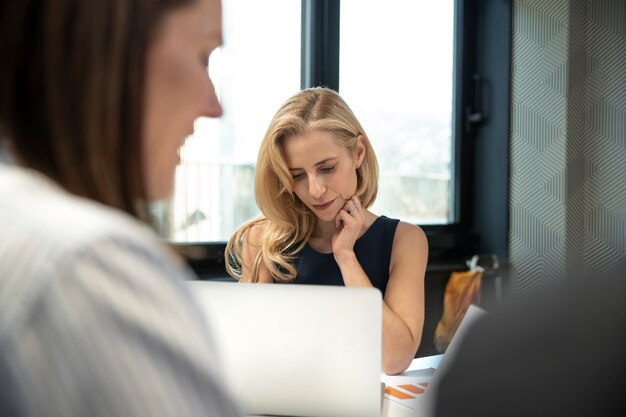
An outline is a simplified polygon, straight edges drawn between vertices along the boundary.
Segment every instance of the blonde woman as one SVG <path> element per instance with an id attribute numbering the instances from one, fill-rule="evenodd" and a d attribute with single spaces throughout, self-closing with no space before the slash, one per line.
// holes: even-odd
<path id="1" fill-rule="evenodd" d="M 420 227 L 372 213 L 368 209 L 374 202 L 377 192 L 378 167 L 375 154 L 362 127 L 348 106 L 336 92 L 325 88 L 313 88 L 299 92 L 284 103 L 271 122 L 260 148 L 255 179 L 255 198 L 263 214 L 241 226 L 229 240 L 226 251 L 227 270 L 233 277 L 245 282 L 344 285 L 350 287 L 376 287 L 383 293 L 383 370 L 389 374 L 401 373 L 409 366 L 420 343 L 424 317 L 424 279 L 428 249 L 426 237 Z"/>

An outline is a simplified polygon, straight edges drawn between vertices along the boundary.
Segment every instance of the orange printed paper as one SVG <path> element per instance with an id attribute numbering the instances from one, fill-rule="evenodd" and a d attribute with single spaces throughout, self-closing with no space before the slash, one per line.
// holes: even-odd
<path id="1" fill-rule="evenodd" d="M 414 398 L 413 396 L 391 387 L 385 387 L 385 393 L 391 396 L 401 399 L 409 399 Z"/>
<path id="2" fill-rule="evenodd" d="M 406 384 L 404 385 L 399 385 L 400 388 L 402 388 L 407 391 L 411 392 L 415 394 L 422 394 L 424 391 L 424 389 L 411 384 Z"/>

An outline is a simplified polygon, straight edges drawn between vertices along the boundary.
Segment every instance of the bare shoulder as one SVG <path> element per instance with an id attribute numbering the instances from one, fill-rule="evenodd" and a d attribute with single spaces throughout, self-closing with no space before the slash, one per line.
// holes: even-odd
<path id="1" fill-rule="evenodd" d="M 428 256 L 428 244 L 426 236 L 422 229 L 418 226 L 406 222 L 400 221 L 397 227 L 393 242 L 391 257 L 391 267 L 402 265 L 409 265 L 413 267 L 418 267 L 425 266 Z"/>
<path id="2" fill-rule="evenodd" d="M 249 246 L 260 248 L 262 245 L 266 232 L 266 222 L 258 222 L 251 225 L 248 229 L 245 236 L 245 240 L 246 246 L 251 245 Z"/>
<path id="3" fill-rule="evenodd" d="M 398 244 L 405 246 L 424 246 L 427 248 L 428 245 L 426 236 L 423 230 L 419 226 L 402 221 L 400 221 L 397 226 L 396 232 L 394 238 L 394 247 Z"/>

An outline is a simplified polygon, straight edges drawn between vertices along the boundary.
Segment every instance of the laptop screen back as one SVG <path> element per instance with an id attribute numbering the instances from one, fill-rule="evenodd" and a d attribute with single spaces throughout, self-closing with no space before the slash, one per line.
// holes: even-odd
<path id="1" fill-rule="evenodd" d="M 352 288 L 328 286 L 252 284 L 200 281 L 191 281 L 190 285 L 206 314 L 214 339 L 227 386 L 248 414 L 264 414 L 288 416 L 337 417 L 348 416 L 379 417 L 381 410 L 381 353 L 382 303 L 380 291 L 373 288 Z"/>

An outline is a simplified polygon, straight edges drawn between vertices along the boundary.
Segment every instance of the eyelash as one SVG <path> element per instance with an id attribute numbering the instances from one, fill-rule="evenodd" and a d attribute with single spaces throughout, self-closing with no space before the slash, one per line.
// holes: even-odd
<path id="1" fill-rule="evenodd" d="M 319 171 L 323 174 L 329 174 L 334 173 L 336 169 L 336 164 L 335 166 L 329 167 L 320 168 Z M 299 173 L 301 174 L 296 174 L 292 176 L 293 181 L 298 181 L 303 179 L 305 175 L 304 173 Z"/>

